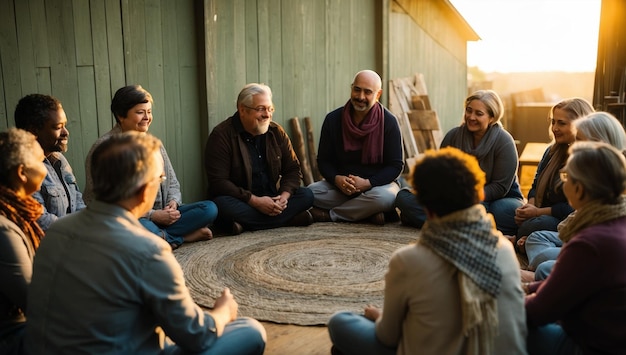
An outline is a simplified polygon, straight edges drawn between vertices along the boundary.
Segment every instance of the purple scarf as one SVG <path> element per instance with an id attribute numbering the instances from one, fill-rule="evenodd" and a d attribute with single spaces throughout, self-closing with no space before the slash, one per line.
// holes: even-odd
<path id="1" fill-rule="evenodd" d="M 355 126 L 350 115 L 352 105 L 350 99 L 343 108 L 342 117 L 342 132 L 344 148 L 345 152 L 352 151 L 356 151 L 362 149 L 361 163 L 366 164 L 373 164 L 382 163 L 383 157 L 384 118 L 383 106 L 378 102 L 372 107 L 359 126 Z"/>

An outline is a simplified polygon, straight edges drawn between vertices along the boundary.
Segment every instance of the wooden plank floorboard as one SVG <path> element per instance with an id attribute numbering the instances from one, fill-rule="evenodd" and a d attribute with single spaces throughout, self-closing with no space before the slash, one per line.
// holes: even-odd
<path id="1" fill-rule="evenodd" d="M 330 354 L 331 343 L 326 326 L 303 326 L 279 324 L 268 322 L 261 322 L 267 331 L 267 342 L 265 355 L 326 355 Z"/>

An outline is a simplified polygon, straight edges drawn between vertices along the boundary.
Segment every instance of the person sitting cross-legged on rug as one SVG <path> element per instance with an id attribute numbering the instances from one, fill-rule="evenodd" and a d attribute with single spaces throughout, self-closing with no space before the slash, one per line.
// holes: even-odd
<path id="1" fill-rule="evenodd" d="M 210 228 L 218 214 L 217 207 L 214 202 L 207 200 L 184 204 L 183 205 L 181 187 L 165 147 L 161 145 L 161 154 L 164 165 L 165 173 L 161 181 L 153 206 L 140 220 L 144 227 L 167 241 L 174 250 L 185 242 L 195 242 L 213 239 L 213 233 Z M 93 198 L 91 171 L 91 156 L 96 147 L 111 136 L 123 132 L 130 131 L 147 132 L 153 120 L 152 110 L 153 100 L 152 95 L 140 85 L 128 85 L 117 90 L 112 100 L 111 109 L 117 123 L 113 128 L 98 139 L 93 145 L 86 158 L 85 164 L 86 174 L 86 183 L 84 199 L 88 204 Z"/>
<path id="2" fill-rule="evenodd" d="M 271 89 L 264 84 L 250 83 L 241 90 L 237 99 L 237 112 L 214 128 L 209 136 L 205 149 L 205 168 L 208 179 L 210 198 L 217 204 L 219 212 L 215 225 L 230 234 L 238 234 L 245 230 L 259 230 L 275 228 L 283 226 L 307 226 L 314 222 L 309 210 L 313 203 L 313 195 L 310 189 L 301 186 L 302 176 L 300 164 L 288 136 L 283 128 L 272 120 L 274 109 Z"/>
<path id="3" fill-rule="evenodd" d="M 429 151 L 414 167 L 412 178 L 417 198 L 429 216 L 420 232 L 416 243 L 401 248 L 392 255 L 385 278 L 384 309 L 366 306 L 364 315 L 342 312 L 334 314 L 328 323 L 328 329 L 333 345 L 333 354 L 377 354 L 526 354 L 526 325 L 524 307 L 524 295 L 521 287 L 519 265 L 512 244 L 496 229 L 494 219 L 480 202 L 484 195 L 485 175 L 474 157 L 450 146 L 437 151 Z"/>
<path id="4" fill-rule="evenodd" d="M 562 100 L 553 106 L 548 113 L 548 118 L 550 122 L 550 129 L 549 133 L 552 138 L 552 142 L 545 152 L 538 165 L 534 180 L 528 193 L 528 202 L 515 211 L 515 220 L 519 227 L 517 231 L 515 245 L 520 252 L 525 253 L 525 241 L 532 232 L 546 230 L 557 231 L 558 224 L 574 211 L 568 203 L 562 188 L 559 172 L 564 166 L 568 156 L 568 148 L 576 139 L 576 130 L 574 126 L 575 121 L 594 112 L 593 106 L 586 99 L 574 97 Z"/>
<path id="5" fill-rule="evenodd" d="M 223 290 L 210 311 L 204 311 L 195 304 L 185 283 L 183 272 L 168 243 L 143 227 L 138 219 L 152 208 L 164 171 L 160 140 L 148 134 L 130 131 L 109 138 L 96 147 L 92 155 L 92 176 L 94 200 L 84 209 L 56 221 L 47 232 L 38 250 L 34 263 L 32 280 L 27 303 L 28 317 L 24 338 L 25 354 L 247 354 L 262 354 L 265 348 L 266 334 L 262 324 L 251 318 L 237 318 L 238 305 L 227 288 Z"/>
<path id="6" fill-rule="evenodd" d="M 503 103 L 499 95 L 494 90 L 479 90 L 466 97 L 464 104 L 465 108 L 461 125 L 453 128 L 447 132 L 441 143 L 440 148 L 449 146 L 457 148 L 476 157 L 482 169 L 486 175 L 483 204 L 488 212 L 493 215 L 497 229 L 506 235 L 514 235 L 518 229 L 515 220 L 515 210 L 523 205 L 523 197 L 517 178 L 517 171 L 519 162 L 517 149 L 513 137 L 503 126 L 501 122 L 505 112 Z M 396 194 L 395 207 L 399 210 L 402 224 L 415 227 L 420 229 L 427 218 L 422 206 L 418 204 L 412 191 L 404 188 Z"/>
<path id="7" fill-rule="evenodd" d="M 385 212 L 390 216 L 396 214 L 393 204 L 400 188 L 397 180 L 404 167 L 400 129 L 396 117 L 378 101 L 382 94 L 382 84 L 380 76 L 372 70 L 362 70 L 355 75 L 352 83 L 350 99 L 344 105 L 327 114 L 322 126 L 317 159 L 320 173 L 325 178 L 309 185 L 315 197 L 312 212 L 316 222 L 345 221 L 349 222 L 366 221 L 381 225 L 385 224 Z"/>

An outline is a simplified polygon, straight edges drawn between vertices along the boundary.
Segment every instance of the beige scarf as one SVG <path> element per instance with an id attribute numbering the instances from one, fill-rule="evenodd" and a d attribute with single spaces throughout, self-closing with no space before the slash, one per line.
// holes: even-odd
<path id="1" fill-rule="evenodd" d="M 558 226 L 559 237 L 565 244 L 577 233 L 585 228 L 621 217 L 626 216 L 626 196 L 622 195 L 618 204 L 608 204 L 597 201 L 592 201 L 585 206 L 572 213 L 561 222 Z"/>
<path id="2" fill-rule="evenodd" d="M 500 292 L 502 277 L 501 271 L 496 264 L 497 248 L 500 233 L 496 229 L 492 216 L 486 213 L 485 207 L 479 204 L 466 209 L 458 211 L 442 217 L 428 220 L 420 231 L 420 243 L 430 248 L 437 254 L 458 268 L 457 278 L 460 290 L 463 326 L 463 333 L 468 339 L 467 355 L 477 355 L 492 354 L 494 341 L 497 334 L 498 326 L 497 296 Z"/>

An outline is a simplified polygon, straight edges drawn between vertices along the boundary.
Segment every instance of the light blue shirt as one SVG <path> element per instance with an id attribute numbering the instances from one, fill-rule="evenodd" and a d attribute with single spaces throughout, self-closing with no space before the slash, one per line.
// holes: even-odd
<path id="1" fill-rule="evenodd" d="M 51 226 L 37 251 L 28 300 L 28 318 L 24 341 L 26 354 L 82 353 L 91 354 L 155 354 L 160 352 L 159 337 L 155 330 L 158 326 L 185 352 L 200 352 L 209 348 L 217 339 L 214 319 L 194 303 L 185 284 L 182 270 L 166 242 L 144 228 L 132 214 L 119 206 L 93 200 L 86 209 L 60 219 Z"/>

